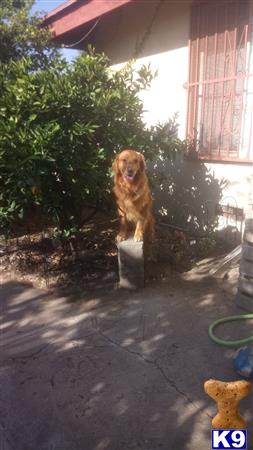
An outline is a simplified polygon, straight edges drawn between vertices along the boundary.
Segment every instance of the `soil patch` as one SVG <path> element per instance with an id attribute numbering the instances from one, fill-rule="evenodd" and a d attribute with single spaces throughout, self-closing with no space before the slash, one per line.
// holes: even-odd
<path id="1" fill-rule="evenodd" d="M 67 289 L 79 291 L 103 289 L 107 286 L 114 287 L 118 280 L 117 248 L 115 240 L 119 225 L 118 220 L 116 216 L 107 217 L 104 213 L 99 213 L 90 222 L 86 224 L 78 235 L 64 242 L 53 238 L 53 231 L 50 227 L 42 231 L 35 230 L 27 232 L 23 231 L 18 235 L 0 241 L 0 269 L 3 274 L 21 281 L 28 281 L 35 286 L 55 290 Z M 172 272 L 183 272 L 189 270 L 200 258 L 226 254 L 230 250 L 222 243 L 217 243 L 214 237 L 204 236 L 197 238 L 167 225 L 156 225 L 156 240 L 147 259 L 146 270 L 146 281 L 165 280 L 171 276 Z"/>

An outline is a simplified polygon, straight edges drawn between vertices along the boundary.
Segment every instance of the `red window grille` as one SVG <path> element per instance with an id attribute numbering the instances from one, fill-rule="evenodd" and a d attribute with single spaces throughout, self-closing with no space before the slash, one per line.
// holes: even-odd
<path id="1" fill-rule="evenodd" d="M 191 13 L 191 22 L 189 46 L 190 50 L 188 93 L 187 137 L 195 141 L 199 159 L 218 161 L 253 162 L 253 128 L 252 124 L 253 112 L 253 95 L 252 74 L 253 70 L 252 57 L 252 17 L 250 4 L 248 0 L 204 0 L 193 3 Z"/>

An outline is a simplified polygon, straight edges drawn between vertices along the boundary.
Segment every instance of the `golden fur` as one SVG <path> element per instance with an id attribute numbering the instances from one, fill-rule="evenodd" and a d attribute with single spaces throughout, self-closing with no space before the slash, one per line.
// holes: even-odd
<path id="1" fill-rule="evenodd" d="M 113 171 L 115 175 L 114 180 L 114 186 L 113 190 L 116 197 L 120 219 L 120 230 L 117 236 L 117 241 L 126 240 L 130 228 L 130 224 L 133 224 L 135 228 L 134 237 L 134 241 L 143 241 L 144 233 L 150 242 L 154 237 L 154 219 L 152 213 L 152 199 L 145 170 L 145 161 L 143 155 L 133 150 L 123 150 L 116 158 L 113 164 Z"/>

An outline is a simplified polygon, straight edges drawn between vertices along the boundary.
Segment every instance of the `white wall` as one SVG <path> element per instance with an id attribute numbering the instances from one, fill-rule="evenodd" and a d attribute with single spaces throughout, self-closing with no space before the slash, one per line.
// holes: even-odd
<path id="1" fill-rule="evenodd" d="M 164 122 L 170 118 L 176 113 L 178 113 L 178 123 L 180 124 L 179 135 L 181 139 L 185 138 L 186 121 L 187 111 L 187 90 L 183 86 L 187 80 L 188 72 L 188 47 L 183 47 L 178 49 L 174 49 L 151 57 L 142 58 L 138 60 L 138 64 L 150 64 L 152 71 L 158 70 L 158 76 L 153 80 L 151 89 L 142 93 L 141 97 L 144 102 L 146 112 L 144 118 L 148 125 L 156 123 L 159 121 Z"/>
<path id="2" fill-rule="evenodd" d="M 93 42 L 97 49 L 101 49 L 108 55 L 116 69 L 122 67 L 122 64 L 136 56 L 136 49 L 140 44 L 141 50 L 137 51 L 138 55 L 135 66 L 137 68 L 143 64 L 151 66 L 151 70 L 158 71 L 158 76 L 152 83 L 151 89 L 142 93 L 141 98 L 143 99 L 146 112 L 144 118 L 148 125 L 167 120 L 172 117 L 174 113 L 178 113 L 178 121 L 180 125 L 179 134 L 181 138 L 185 137 L 187 102 L 187 90 L 182 86 L 188 81 L 188 48 L 190 0 L 174 1 L 147 0 L 132 3 L 103 19 L 99 25 L 99 29 Z"/>
<path id="3" fill-rule="evenodd" d="M 179 137 L 185 139 L 187 107 L 187 91 L 183 86 L 188 80 L 188 44 L 190 24 L 190 6 L 191 0 L 165 0 L 162 4 L 157 0 L 145 0 L 131 3 L 100 20 L 93 44 L 99 50 L 103 50 L 111 59 L 113 66 L 117 68 L 130 59 L 137 55 L 136 67 L 142 64 L 150 64 L 152 70 L 158 70 L 158 76 L 152 83 L 151 89 L 141 94 L 146 111 L 144 117 L 148 125 L 171 118 L 178 111 Z M 205 164 L 206 169 L 211 171 L 215 178 L 219 180 L 226 178 L 229 184 L 222 194 L 226 204 L 230 197 L 231 205 L 240 207 L 252 211 L 248 204 L 253 203 L 253 166 L 229 164 Z M 188 170 L 194 174 L 192 162 Z M 187 171 L 187 161 L 185 164 L 183 172 Z"/>
<path id="4" fill-rule="evenodd" d="M 229 203 L 231 207 L 232 206 L 236 207 L 243 208 L 245 212 L 250 215 L 252 210 L 251 203 L 253 207 L 253 165 L 222 164 L 205 164 L 209 169 L 214 172 L 216 177 L 219 179 L 223 178 L 227 180 L 227 187 L 223 191 L 223 197 L 222 202 L 225 204 Z"/>

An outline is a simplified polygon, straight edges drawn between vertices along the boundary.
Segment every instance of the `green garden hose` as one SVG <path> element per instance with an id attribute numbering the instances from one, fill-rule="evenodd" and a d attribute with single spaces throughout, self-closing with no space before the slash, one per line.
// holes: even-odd
<path id="1" fill-rule="evenodd" d="M 221 339 L 214 335 L 214 329 L 221 324 L 228 322 L 239 320 L 246 320 L 253 319 L 253 314 L 241 314 L 243 315 L 239 315 L 229 316 L 215 321 L 209 326 L 208 333 L 210 339 L 219 345 L 231 348 L 239 347 L 250 343 L 253 343 L 253 336 L 250 336 L 246 338 L 238 340 L 225 340 Z"/>

